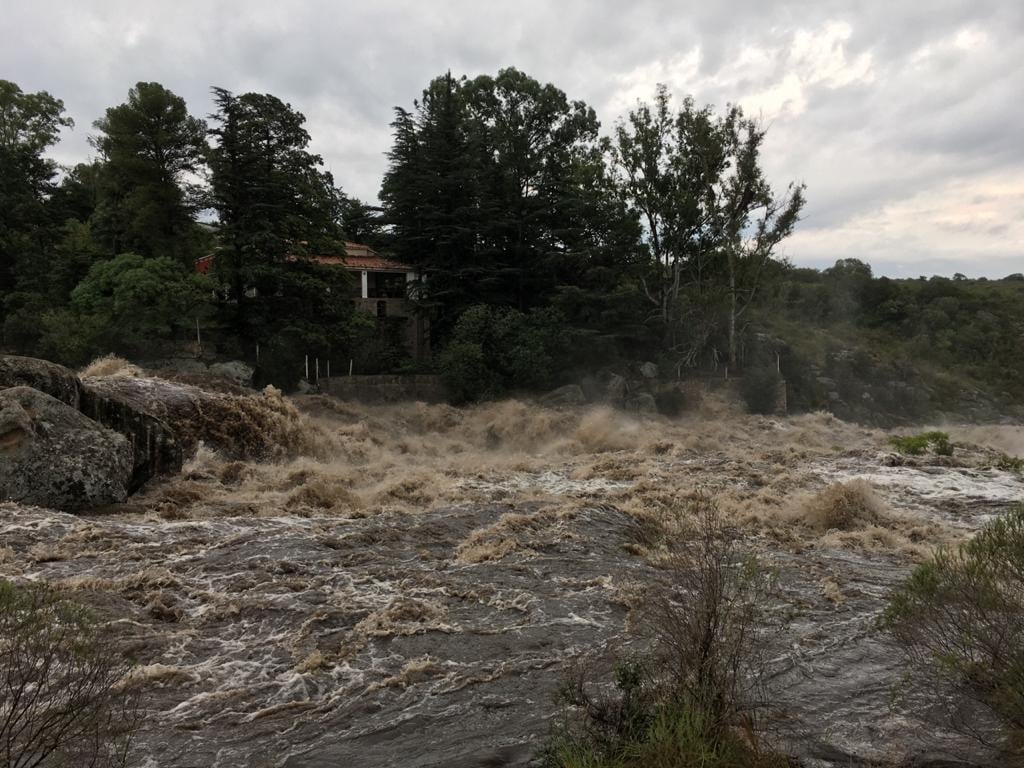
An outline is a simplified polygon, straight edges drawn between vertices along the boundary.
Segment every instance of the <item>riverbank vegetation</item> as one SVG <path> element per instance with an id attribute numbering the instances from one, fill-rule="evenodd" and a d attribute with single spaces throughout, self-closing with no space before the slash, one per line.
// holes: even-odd
<path id="1" fill-rule="evenodd" d="M 97 768 L 122 768 L 128 764 L 133 734 L 141 719 L 138 689 L 127 676 L 131 665 L 117 652 L 111 650 L 109 634 L 85 608 L 44 585 L 24 583 L 18 585 L 0 578 L 0 763 L 11 768 L 46 768 L 69 765 Z"/>
<path id="2" fill-rule="evenodd" d="M 794 267 L 784 259 L 783 243 L 798 225 L 806 194 L 799 180 L 765 178 L 762 154 L 767 128 L 730 104 L 720 109 L 672 99 L 664 88 L 604 125 L 590 106 L 511 67 L 493 75 L 435 77 L 411 105 L 396 107 L 379 205 L 348 196 L 315 153 L 303 113 L 273 95 L 213 89 L 214 112 L 206 121 L 194 115 L 181 97 L 159 83 L 139 82 L 92 124 L 93 157 L 60 167 L 48 155 L 72 122 L 57 97 L 0 80 L 0 306 L 4 349 L 77 365 L 105 352 L 150 359 L 197 345 L 260 365 L 260 380 L 291 388 L 302 374 L 304 356 L 350 360 L 358 372 L 443 371 L 466 400 L 558 386 L 601 368 L 627 372 L 643 361 L 655 362 L 664 376 L 723 375 L 726 369 L 782 372 L 794 409 L 830 408 L 843 417 L 870 420 L 873 413 L 920 419 L 937 412 L 997 413 L 1024 399 L 1024 276 L 972 281 L 962 275 L 904 280 L 874 277 L 867 260 L 846 259 L 823 271 Z M 409 297 L 430 322 L 432 357 L 415 362 L 394 334 L 342 298 L 352 293 L 348 274 L 307 257 L 342 254 L 345 240 L 362 242 L 428 276 Z M 215 255 L 210 275 L 196 274 L 197 258 Z M 495 325 L 482 337 L 481 318 Z"/>
<path id="3" fill-rule="evenodd" d="M 1024 648 L 1019 640 L 1024 636 L 1024 505 L 993 521 L 969 541 L 954 549 L 939 549 L 931 560 L 918 566 L 909 579 L 892 596 L 884 622 L 906 654 L 916 685 L 924 685 L 927 704 L 942 720 L 999 752 L 1009 765 L 1024 765 Z"/>

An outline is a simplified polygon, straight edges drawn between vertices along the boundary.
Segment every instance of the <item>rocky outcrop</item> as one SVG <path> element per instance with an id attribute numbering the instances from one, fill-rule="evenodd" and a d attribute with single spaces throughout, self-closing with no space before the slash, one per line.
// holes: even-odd
<path id="1" fill-rule="evenodd" d="M 128 492 L 134 491 L 153 476 L 178 472 L 182 465 L 182 451 L 169 427 L 151 414 L 134 408 L 125 402 L 108 398 L 80 378 L 76 373 L 60 365 L 39 359 L 16 356 L 0 356 L 0 388 L 27 387 L 46 394 L 79 411 L 94 422 L 124 435 L 132 449 L 132 469 L 128 483 Z M 106 378 L 88 381 L 102 381 Z"/>
<path id="2" fill-rule="evenodd" d="M 124 398 L 104 387 L 100 379 L 84 382 L 80 407 L 84 414 L 95 421 L 124 435 L 129 441 L 132 449 L 133 465 L 129 489 L 132 493 L 154 476 L 172 474 L 180 471 L 184 458 L 182 446 L 167 423 L 148 410 L 138 407 Z"/>
<path id="3" fill-rule="evenodd" d="M 40 359 L 3 354 L 0 358 L 0 389 L 22 386 L 26 386 L 47 394 L 74 408 L 79 408 L 81 396 L 81 386 L 78 376 L 72 371 L 60 365 Z"/>
<path id="4" fill-rule="evenodd" d="M 652 414 L 658 411 L 657 403 L 655 397 L 649 393 L 645 392 L 637 392 L 629 397 L 626 401 L 624 407 L 628 410 L 637 413 L 641 413 Z"/>
<path id="5" fill-rule="evenodd" d="M 132 450 L 127 437 L 103 427 L 68 404 L 46 393 L 27 386 L 15 386 L 0 391 L 0 495 L 3 499 L 71 511 L 121 502 L 127 497 L 133 468 Z"/>
<path id="6" fill-rule="evenodd" d="M 0 488 L 5 499 L 69 509 L 79 509 L 120 501 L 155 476 L 176 473 L 201 441 L 231 459 L 265 459 L 319 450 L 329 439 L 309 426 L 294 407 L 271 388 L 260 394 L 230 394 L 139 375 L 107 375 L 79 378 L 74 372 L 43 360 L 4 355 L 0 359 L 0 389 L 7 404 L 0 433 L 0 448 L 5 452 Z M 127 451 L 127 471 L 121 459 L 108 455 L 115 449 Z"/>

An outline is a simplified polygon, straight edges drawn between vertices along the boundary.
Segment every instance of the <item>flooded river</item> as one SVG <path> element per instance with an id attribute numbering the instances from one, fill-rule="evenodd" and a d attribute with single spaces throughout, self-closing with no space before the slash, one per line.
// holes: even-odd
<path id="1" fill-rule="evenodd" d="M 776 651 L 777 704 L 793 720 L 794 750 L 823 764 L 848 765 L 852 758 L 890 759 L 912 751 L 940 760 L 958 741 L 931 728 L 925 740 L 915 712 L 893 704 L 892 689 L 902 673 L 900 658 L 874 627 L 888 592 L 934 545 L 958 542 L 1024 495 L 1022 478 L 993 468 L 994 450 L 1024 442 L 1024 429 L 952 430 L 959 445 L 952 459 L 901 461 L 891 455 L 886 434 L 817 415 L 772 419 L 739 415 L 720 403 L 676 421 L 597 410 L 554 410 L 512 401 L 459 410 L 441 406 L 352 406 L 314 395 L 295 400 L 309 438 L 303 452 L 272 462 L 233 462 L 202 446 L 180 477 L 152 484 L 124 506 L 79 516 L 9 504 L 0 506 L 0 575 L 46 581 L 93 606 L 116 633 L 150 692 L 135 764 L 178 768 L 206 766 L 527 766 L 549 732 L 560 676 L 572 658 L 629 641 L 630 610 L 654 568 L 643 544 L 642 526 L 698 493 L 712 496 L 752 549 L 777 568 L 790 619 Z M 880 509 L 875 518 L 847 530 L 822 530 L 807 516 L 808 500 L 834 482 L 854 480 L 869 483 Z"/>

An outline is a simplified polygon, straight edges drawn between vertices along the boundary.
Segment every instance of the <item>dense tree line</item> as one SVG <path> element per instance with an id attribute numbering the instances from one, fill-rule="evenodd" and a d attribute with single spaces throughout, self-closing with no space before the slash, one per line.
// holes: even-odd
<path id="1" fill-rule="evenodd" d="M 253 359 L 258 344 L 267 379 L 292 384 L 305 354 L 359 359 L 361 370 L 409 369 L 409 357 L 367 317 L 352 311 L 347 275 L 306 258 L 342 253 L 345 239 L 367 243 L 427 276 L 409 297 L 430 320 L 434 359 L 426 366 L 445 370 L 464 398 L 554 385 L 582 371 L 653 359 L 666 371 L 752 365 L 765 332 L 785 333 L 785 320 L 900 335 L 950 365 L 990 367 L 995 377 L 1001 360 L 1019 351 L 1011 306 L 985 307 L 989 289 L 964 281 L 912 283 L 874 278 L 860 262 L 842 262 L 823 273 L 789 267 L 774 251 L 796 225 L 805 200 L 802 184 L 772 187 L 761 169 L 764 128 L 731 105 L 719 112 L 686 99 L 676 107 L 663 87 L 604 131 L 593 108 L 511 67 L 493 75 L 436 77 L 409 108 L 396 107 L 379 206 L 345 195 L 311 150 L 304 115 L 273 95 L 213 89 L 214 112 L 205 119 L 191 115 L 184 100 L 160 84 L 140 82 L 93 123 L 94 159 L 62 169 L 46 156 L 70 122 L 59 99 L 0 80 L 0 297 L 5 348 L 79 364 L 104 351 L 145 357 L 194 339 L 197 325 L 222 354 Z M 195 273 L 196 258 L 215 255 L 210 276 Z"/>
<path id="2" fill-rule="evenodd" d="M 93 125 L 94 160 L 61 170 L 44 153 L 57 141 L 59 129 L 71 125 L 59 100 L 46 93 L 27 94 L 10 81 L 0 83 L 0 161 L 3 165 L 0 213 L 4 347 L 77 365 L 104 351 L 153 356 L 196 338 L 200 326 L 225 355 L 252 357 L 257 344 L 264 345 L 263 366 L 270 378 L 287 383 L 298 375 L 303 354 L 343 353 L 371 336 L 373 328 L 353 317 L 349 302 L 337 299 L 348 291 L 347 275 L 302 258 L 308 253 L 341 253 L 346 199 L 323 168 L 321 158 L 309 152 L 304 116 L 272 95 L 251 93 L 238 96 L 215 88 L 216 110 L 208 122 L 191 115 L 184 100 L 157 83 L 137 83 L 122 104 L 110 108 Z M 205 278 L 194 271 L 197 258 L 214 253 L 214 274 Z"/>
<path id="3" fill-rule="evenodd" d="M 827 366 L 829 359 L 848 358 L 847 371 L 839 370 L 839 376 L 856 377 L 868 383 L 894 369 L 916 391 L 934 388 L 940 401 L 932 404 L 953 411 L 964 387 L 985 390 L 998 401 L 1024 403 L 1024 275 L 1014 274 L 1000 280 L 971 280 L 962 275 L 898 280 L 873 275 L 870 265 L 857 259 L 843 259 L 824 271 L 776 265 L 754 314 L 756 326 L 786 340 L 800 363 L 789 373 L 792 382 L 799 382 L 802 371 L 812 364 Z M 806 407 L 820 407 L 828 404 L 811 398 Z M 926 408 L 908 416 L 926 417 Z"/>

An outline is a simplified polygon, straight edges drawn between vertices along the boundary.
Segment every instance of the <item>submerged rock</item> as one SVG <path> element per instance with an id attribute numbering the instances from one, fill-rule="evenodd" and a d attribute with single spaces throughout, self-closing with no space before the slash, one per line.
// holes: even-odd
<path id="1" fill-rule="evenodd" d="M 127 498 L 133 465 L 131 445 L 125 436 L 103 427 L 55 397 L 27 386 L 17 386 L 0 391 L 0 495 L 3 499 L 71 511 L 121 502 Z"/>
<path id="2" fill-rule="evenodd" d="M 551 406 L 572 405 L 579 405 L 586 402 L 586 398 L 583 390 L 581 386 L 577 384 L 570 384 L 558 388 L 546 394 L 540 398 L 540 402 L 545 405 Z"/>

